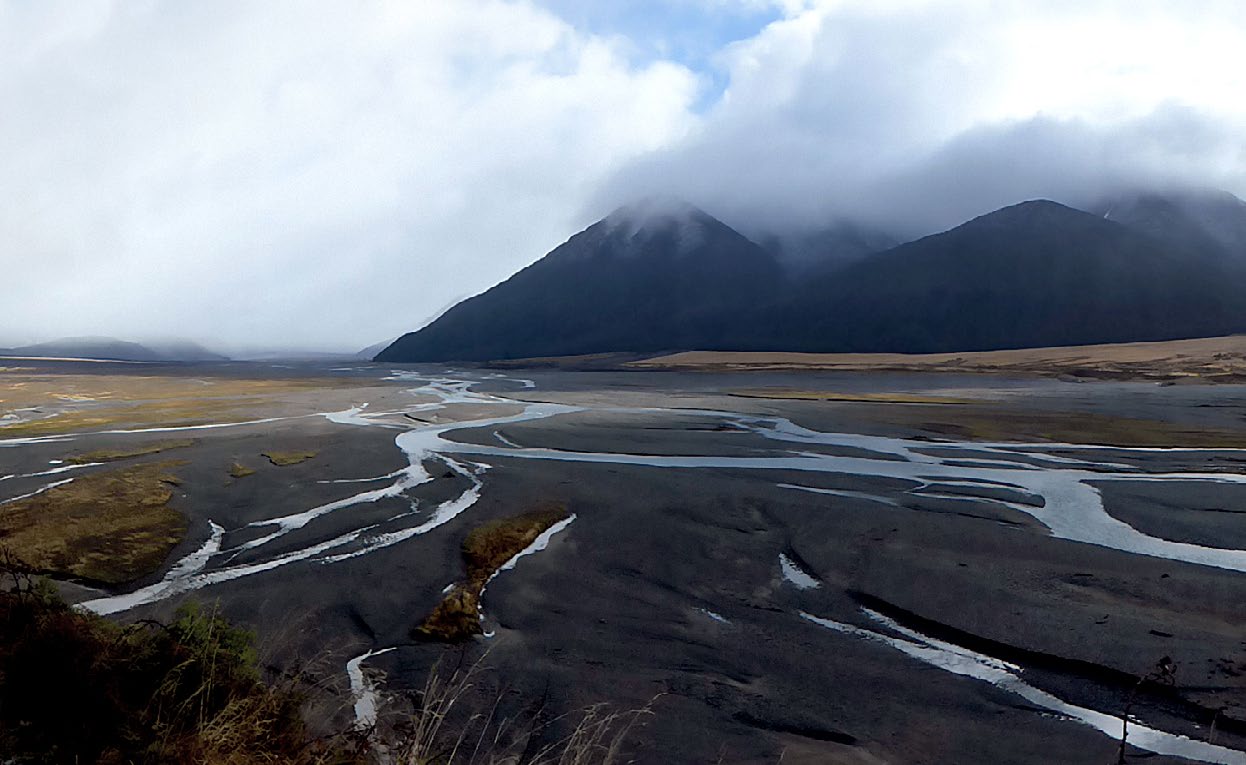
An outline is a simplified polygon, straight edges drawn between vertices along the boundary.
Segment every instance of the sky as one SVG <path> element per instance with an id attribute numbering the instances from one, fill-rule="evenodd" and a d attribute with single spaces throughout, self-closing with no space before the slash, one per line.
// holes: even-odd
<path id="1" fill-rule="evenodd" d="M 1238 0 L 773 0 L 272 0 L 262 3 L 239 0 L 0 0 L 0 346 L 78 335 L 191 338 L 234 353 L 263 348 L 356 350 L 420 327 L 454 303 L 511 275 L 617 206 L 651 195 L 683 199 L 750 233 L 811 229 L 847 218 L 917 237 L 1008 204 L 1039 197 L 1080 204 L 1123 189 L 1199 185 L 1246 193 L 1246 4 Z"/>

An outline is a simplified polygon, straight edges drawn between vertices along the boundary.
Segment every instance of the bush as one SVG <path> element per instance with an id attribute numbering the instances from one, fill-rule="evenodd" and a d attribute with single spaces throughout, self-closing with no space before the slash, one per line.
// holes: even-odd
<path id="1" fill-rule="evenodd" d="M 9 562 L 0 593 L 0 761 L 19 763 L 308 763 L 360 761 L 350 740 L 311 741 L 300 714 L 305 696 L 296 684 L 274 688 L 261 681 L 251 634 L 228 624 L 216 611 L 193 604 L 182 607 L 169 625 L 146 620 L 126 627 L 71 608 L 58 598 L 53 587 Z"/>

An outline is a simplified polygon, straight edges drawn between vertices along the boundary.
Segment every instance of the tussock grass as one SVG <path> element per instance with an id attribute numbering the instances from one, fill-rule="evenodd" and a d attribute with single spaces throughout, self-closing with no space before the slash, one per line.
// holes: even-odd
<path id="1" fill-rule="evenodd" d="M 484 679 L 486 655 L 471 665 L 445 673 L 439 665 L 432 668 L 409 713 L 393 716 L 390 723 L 371 733 L 371 740 L 382 745 L 386 761 L 399 765 L 618 765 L 631 761 L 627 753 L 628 738 L 653 714 L 652 706 L 656 698 L 640 708 L 621 712 L 599 703 L 570 713 L 551 715 L 543 703 L 523 705 L 517 709 L 503 703 L 506 693 L 499 690 L 490 704 L 488 695 L 477 692 Z M 385 740 L 401 742 L 396 747 L 384 747 Z"/>
<path id="2" fill-rule="evenodd" d="M 57 596 L 55 586 L 0 548 L 0 761 L 13 765 L 33 763 L 102 763 L 108 765 L 366 765 L 616 765 L 627 761 L 628 737 L 652 714 L 651 705 L 622 713 L 599 704 L 564 714 L 552 714 L 545 698 L 535 704 L 502 689 L 491 697 L 482 676 L 484 659 L 447 674 L 434 665 L 423 687 L 414 693 L 380 693 L 380 723 L 367 730 L 328 725 L 314 725 L 314 706 L 323 702 L 327 683 L 315 680 L 316 667 L 280 672 L 262 670 L 253 634 L 228 623 L 215 608 L 186 603 L 168 623 L 145 620 L 126 626 L 70 607 Z"/>
<path id="3" fill-rule="evenodd" d="M 84 476 L 35 496 L 5 504 L 0 510 L 0 542 L 26 563 L 43 572 L 107 584 L 127 582 L 157 570 L 186 533 L 187 521 L 168 505 L 178 478 L 169 471 L 183 462 L 167 461 L 143 464 Z"/>
<path id="4" fill-rule="evenodd" d="M 290 451 L 284 452 L 271 451 L 263 452 L 261 456 L 266 457 L 274 466 L 288 466 L 297 464 L 313 458 L 319 453 L 316 451 Z"/>
<path id="5" fill-rule="evenodd" d="M 481 593 L 486 582 L 501 566 L 533 542 L 539 535 L 559 521 L 567 517 L 566 509 L 560 506 L 539 509 L 516 516 L 488 522 L 472 530 L 463 541 L 462 550 L 467 579 L 456 584 L 418 627 L 414 630 L 414 636 L 451 642 L 463 641 L 481 632 L 479 609 Z"/>
<path id="6" fill-rule="evenodd" d="M 17 368 L 0 369 L 0 415 L 13 410 L 36 408 L 42 412 L 39 419 L 0 426 L 0 438 L 37 436 L 125 427 L 146 427 L 209 424 L 219 422 L 239 422 L 254 418 L 257 411 L 265 411 L 288 395 L 324 389 L 340 389 L 358 384 L 344 378 L 254 379 L 215 377 L 150 376 L 119 374 L 40 374 Z"/>
<path id="7" fill-rule="evenodd" d="M 178 439 L 162 441 L 126 449 L 101 449 L 67 457 L 65 461 L 76 464 L 98 463 L 115 461 L 154 454 L 169 450 L 190 447 L 198 443 L 191 439 Z"/>
<path id="8" fill-rule="evenodd" d="M 317 740 L 309 733 L 301 714 L 306 688 L 297 678 L 265 683 L 256 662 L 252 635 L 227 623 L 215 610 L 185 605 L 168 624 L 147 621 L 125 626 L 71 608 L 56 597 L 54 589 L 11 558 L 0 572 L 0 759 L 10 763 L 60 763 L 252 765 L 322 765 L 366 762 L 359 741 L 345 734 Z"/>

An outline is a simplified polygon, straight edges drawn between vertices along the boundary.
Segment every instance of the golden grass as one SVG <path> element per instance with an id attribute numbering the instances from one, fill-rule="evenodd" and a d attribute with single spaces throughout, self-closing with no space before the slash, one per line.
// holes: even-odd
<path id="1" fill-rule="evenodd" d="M 290 451 L 284 452 L 271 451 L 263 452 L 261 456 L 266 457 L 274 466 L 288 466 L 297 464 L 313 458 L 319 453 L 316 451 Z"/>
<path id="2" fill-rule="evenodd" d="M 20 437 L 37 436 L 125 427 L 132 428 L 166 426 L 185 426 L 210 424 L 220 422 L 242 422 L 254 417 L 243 409 L 254 402 L 189 399 L 180 401 L 170 401 L 131 405 L 103 407 L 67 411 L 38 420 L 0 427 L 0 437 Z"/>
<path id="3" fill-rule="evenodd" d="M 1169 341 L 1038 348 L 996 351 L 919 354 L 871 353 L 712 352 L 691 351 L 626 363 L 627 367 L 659 369 L 762 371 L 795 370 L 937 372 L 1070 376 L 1086 379 L 1188 380 L 1210 382 L 1246 382 L 1246 334 L 1236 336 Z"/>
<path id="4" fill-rule="evenodd" d="M 256 470 L 246 466 L 239 462 L 233 462 L 228 471 L 229 475 L 236 479 L 248 476 L 254 474 Z"/>
<path id="5" fill-rule="evenodd" d="M 47 573 L 109 584 L 122 584 L 157 570 L 186 533 L 187 521 L 168 505 L 178 479 L 168 471 L 185 462 L 148 463 L 76 478 L 72 482 L 0 507 L 0 543 L 11 549 L 15 555 L 30 566 Z"/>
<path id="6" fill-rule="evenodd" d="M 126 449 L 100 449 L 68 457 L 65 461 L 76 464 L 98 463 L 114 461 L 159 453 L 167 450 L 185 448 L 195 445 L 196 441 L 189 439 L 179 439 L 162 441 Z"/>
<path id="7" fill-rule="evenodd" d="M 560 506 L 531 511 L 517 516 L 488 522 L 472 530 L 461 545 L 467 579 L 456 584 L 415 630 L 418 636 L 450 642 L 461 641 L 481 633 L 479 614 L 480 595 L 486 582 L 505 563 L 537 539 L 540 534 L 567 516 L 566 510 Z"/>
<path id="8" fill-rule="evenodd" d="M 254 418 L 256 409 L 267 409 L 287 394 L 358 386 L 358 381 L 330 378 L 281 379 L 277 380 L 111 374 L 43 374 L 21 369 L 7 368 L 0 370 L 0 415 L 16 410 L 37 409 L 38 419 L 0 426 L 0 438 L 36 436 L 123 427 L 144 427 L 211 424 L 217 422 L 239 422 Z"/>

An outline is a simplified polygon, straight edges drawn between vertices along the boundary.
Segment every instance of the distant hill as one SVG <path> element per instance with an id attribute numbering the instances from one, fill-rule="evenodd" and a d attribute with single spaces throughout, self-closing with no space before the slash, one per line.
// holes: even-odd
<path id="1" fill-rule="evenodd" d="M 194 342 L 182 340 L 174 340 L 145 344 L 130 342 L 107 337 L 74 337 L 7 349 L 0 349 L 0 356 L 47 358 L 76 358 L 102 360 L 156 362 L 227 361 L 227 357 L 213 352 Z"/>
<path id="2" fill-rule="evenodd" d="M 386 348 L 390 346 L 395 341 L 391 339 L 374 344 L 362 349 L 353 355 L 353 359 L 366 361 L 371 360 Z"/>
<path id="3" fill-rule="evenodd" d="M 760 247 L 718 220 L 690 206 L 624 208 L 592 226 L 502 284 L 456 306 L 423 329 L 401 337 L 375 357 L 388 362 L 475 360 L 692 349 L 705 350 L 839 352 L 921 352 L 966 351 L 1207 337 L 1246 331 L 1246 248 L 1246 205 L 1229 194 L 1131 195 L 1094 214 L 1044 200 L 1025 202 L 984 215 L 946 232 L 871 253 L 886 235 L 851 228 L 829 229 L 824 236 L 771 241 Z M 822 262 L 815 268 L 793 263 Z"/>
<path id="4" fill-rule="evenodd" d="M 774 255 L 699 209 L 686 205 L 644 203 L 621 209 L 583 231 L 535 263 L 484 293 L 459 303 L 426 328 L 406 334 L 376 356 L 378 362 L 468 360 L 571 355 L 610 351 L 647 352 L 684 348 L 730 348 L 745 329 L 740 308 L 758 299 L 773 300 L 785 280 Z"/>

